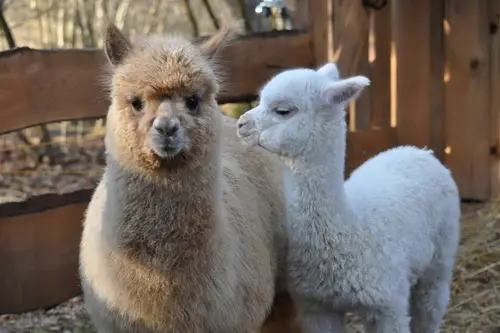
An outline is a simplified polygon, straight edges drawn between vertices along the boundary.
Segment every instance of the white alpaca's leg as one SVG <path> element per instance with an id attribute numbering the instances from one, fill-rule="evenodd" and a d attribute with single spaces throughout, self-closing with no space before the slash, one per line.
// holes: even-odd
<path id="1" fill-rule="evenodd" d="M 412 288 L 411 293 L 410 312 L 412 317 L 411 326 L 413 333 L 437 333 L 446 313 L 450 299 L 450 292 L 454 264 L 458 245 L 459 233 L 459 228 L 455 227 L 459 225 L 458 212 L 452 211 L 448 219 L 448 223 L 442 223 L 442 227 L 438 236 L 440 241 L 436 249 L 436 254 L 434 262 L 430 263 L 428 271 L 420 278 L 416 285 Z"/>
<path id="2" fill-rule="evenodd" d="M 344 322 L 344 313 L 339 312 L 335 312 L 331 310 L 324 309 L 316 305 L 302 304 L 298 306 L 298 312 L 300 323 L 303 333 L 347 333 Z"/>
<path id="3" fill-rule="evenodd" d="M 360 309 L 359 313 L 364 320 L 365 328 L 365 333 L 410 333 L 410 321 L 409 308 L 411 287 L 404 274 L 399 276 L 392 276 L 392 279 L 386 278 L 376 287 L 380 290 L 385 291 L 383 294 L 387 295 L 387 298 L 378 300 L 378 303 L 373 304 Z M 376 299 L 372 294 L 368 299 Z M 399 282 L 397 279 L 399 277 Z"/>
<path id="4" fill-rule="evenodd" d="M 412 318 L 411 323 L 412 333 L 438 333 L 442 321 L 446 313 L 450 298 L 450 280 L 441 280 L 439 281 L 427 282 L 423 281 L 419 282 L 412 290 L 411 303 L 411 314 Z"/>
<path id="5" fill-rule="evenodd" d="M 451 211 L 446 221 L 441 224 L 442 226 L 438 236 L 439 241 L 436 247 L 435 261 L 429 264 L 429 269 L 420 278 L 412 289 L 411 294 L 410 312 L 412 317 L 411 326 L 413 333 L 437 333 L 445 315 L 450 301 L 451 286 L 451 282 L 453 278 L 453 269 L 458 245 L 458 241 L 460 237 L 458 225 L 460 224 L 458 217 L 459 213 L 455 211 Z"/>
<path id="6" fill-rule="evenodd" d="M 387 308 L 382 310 L 378 309 L 372 311 L 368 310 L 365 314 L 364 318 L 365 320 L 365 333 L 410 333 L 410 318 L 407 309 L 407 305 L 401 304 L 400 307 Z"/>

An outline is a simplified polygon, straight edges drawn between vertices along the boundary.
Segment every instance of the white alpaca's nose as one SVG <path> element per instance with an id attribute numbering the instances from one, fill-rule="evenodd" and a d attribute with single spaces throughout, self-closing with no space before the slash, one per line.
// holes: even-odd
<path id="1" fill-rule="evenodd" d="M 250 127 L 250 128 L 254 126 L 254 122 L 253 120 L 248 118 L 243 115 L 238 120 L 236 124 L 237 124 L 238 129 L 242 129 L 244 127 Z"/>
<path id="2" fill-rule="evenodd" d="M 255 121 L 251 118 L 247 116 L 243 115 L 237 120 L 237 134 L 240 139 L 244 142 L 250 146 L 256 145 L 258 141 L 258 133 L 255 127 Z"/>
<path id="3" fill-rule="evenodd" d="M 237 121 L 237 124 L 236 122 L 238 129 L 239 129 L 244 126 L 247 122 L 247 120 L 245 119 L 242 118 L 244 117 L 240 117 Z"/>

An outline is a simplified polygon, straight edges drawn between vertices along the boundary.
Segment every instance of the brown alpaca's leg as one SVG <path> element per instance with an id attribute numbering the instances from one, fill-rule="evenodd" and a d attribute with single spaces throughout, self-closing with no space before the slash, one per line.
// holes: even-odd
<path id="1" fill-rule="evenodd" d="M 302 333 L 298 322 L 296 309 L 293 301 L 288 293 L 283 293 L 276 295 L 271 312 L 261 329 L 260 333 Z"/>

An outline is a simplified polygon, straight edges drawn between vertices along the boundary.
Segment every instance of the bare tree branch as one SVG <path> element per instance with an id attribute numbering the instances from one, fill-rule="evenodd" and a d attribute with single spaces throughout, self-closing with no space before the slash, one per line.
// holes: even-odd
<path id="1" fill-rule="evenodd" d="M 119 29 L 124 29 L 126 21 L 126 18 L 129 11 L 130 0 L 123 0 L 121 1 L 120 1 L 118 6 L 115 12 L 115 18 L 114 16 L 115 23 Z"/>
<path id="2" fill-rule="evenodd" d="M 60 48 L 64 47 L 65 43 L 65 29 L 66 25 L 65 24 L 66 9 L 64 4 L 58 8 L 56 22 L 56 44 L 58 48 Z"/>
<path id="3" fill-rule="evenodd" d="M 210 17 L 215 28 L 218 29 L 220 28 L 220 24 L 218 19 L 215 15 L 211 5 L 210 4 L 208 0 L 202 0 L 202 2 L 207 10 L 208 13 Z"/>
<path id="4" fill-rule="evenodd" d="M 95 47 L 96 45 L 96 40 L 92 18 L 94 17 L 95 11 L 95 1 L 91 0 L 89 4 L 89 1 L 84 1 L 84 5 L 86 21 L 86 28 L 87 28 L 90 45 L 89 46 Z"/>
<path id="5" fill-rule="evenodd" d="M 94 15 L 93 7 L 88 5 L 88 2 L 84 1 L 85 0 L 81 0 L 76 3 L 77 8 L 76 9 L 76 19 L 75 23 L 79 28 L 82 36 L 82 40 L 84 47 L 96 47 L 96 40 L 92 23 L 92 19 L 91 19 Z"/>
<path id="6" fill-rule="evenodd" d="M 43 16 L 47 14 L 51 11 L 57 9 L 57 7 L 55 3 L 53 3 L 49 8 L 42 10 L 37 10 L 35 15 L 31 16 L 30 18 L 26 19 L 21 22 L 17 23 L 12 23 L 11 25 L 11 29 L 13 30 L 23 26 L 33 20 L 39 20 L 41 16 Z"/>
<path id="7" fill-rule="evenodd" d="M 91 43 L 89 42 L 89 38 L 83 22 L 80 6 L 77 5 L 75 17 L 75 23 L 79 28 L 81 36 L 83 46 L 86 47 L 91 46 Z"/>
<path id="8" fill-rule="evenodd" d="M 5 11 L 9 6 L 10 5 L 13 3 L 13 0 L 10 1 L 2 0 L 0 2 L 0 8 L 1 6 L 3 10 L 5 13 Z"/>
<path id="9" fill-rule="evenodd" d="M 149 34 L 153 31 L 157 31 L 158 27 L 158 21 L 159 23 L 160 19 L 158 16 L 159 13 L 163 13 L 161 9 L 164 2 L 163 0 L 156 0 L 156 6 L 151 6 L 151 8 L 149 12 L 149 17 L 154 17 L 156 13 L 157 16 L 155 20 L 149 20 L 149 24 L 146 25 L 143 31 L 145 35 Z M 166 18 L 160 18 L 164 20 Z M 184 0 L 187 1 L 189 0 Z"/>
<path id="10" fill-rule="evenodd" d="M 194 38 L 199 36 L 199 28 L 198 23 L 194 14 L 193 8 L 189 0 L 184 0 L 185 9 L 188 15 L 189 20 L 191 24 L 193 31 Z"/>
<path id="11" fill-rule="evenodd" d="M 246 11 L 245 0 L 237 0 L 238 5 L 240 9 L 241 16 L 243 19 L 245 27 L 245 32 L 251 32 L 252 30 L 252 28 L 250 24 L 248 19 L 246 17 Z"/>
<path id="12" fill-rule="evenodd" d="M 5 38 L 9 48 L 15 48 L 16 44 L 13 36 L 12 31 L 7 22 L 4 14 L 5 4 L 4 0 L 0 0 L 0 29 L 3 33 L 4 37 Z"/>

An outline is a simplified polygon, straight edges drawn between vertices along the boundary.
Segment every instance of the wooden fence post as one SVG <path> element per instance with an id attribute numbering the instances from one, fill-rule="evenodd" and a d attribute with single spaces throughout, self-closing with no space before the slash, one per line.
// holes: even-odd
<path id="1" fill-rule="evenodd" d="M 462 198 L 481 200 L 487 200 L 490 196 L 490 179 L 491 175 L 490 160 L 490 48 L 488 11 L 490 1 L 446 0 L 446 11 L 445 16 L 449 26 L 445 41 L 447 65 L 449 73 L 449 79 L 445 87 L 446 117 L 446 135 L 448 151 L 446 162 L 452 171 L 454 177 L 458 184 Z"/>
<path id="2" fill-rule="evenodd" d="M 314 66 L 318 66 L 330 60 L 331 60 L 333 52 L 333 27 L 332 16 L 333 0 L 307 0 L 308 26 L 310 34 L 311 32 L 312 38 L 313 52 L 315 60 Z"/>
<path id="3" fill-rule="evenodd" d="M 391 69 L 390 64 L 392 36 L 391 31 L 392 16 L 391 13 L 391 6 L 387 5 L 381 10 L 375 11 L 373 19 L 373 26 L 375 41 L 375 60 L 372 66 L 372 72 L 373 78 L 372 83 L 371 110 L 372 114 L 371 125 L 374 129 L 381 128 L 390 128 L 390 121 L 391 99 L 390 93 L 391 85 Z"/>
<path id="4" fill-rule="evenodd" d="M 444 155 L 444 119 L 443 90 L 443 63 L 444 59 L 443 48 L 443 0 L 400 0 L 392 2 L 394 18 L 394 23 L 392 31 L 396 45 L 397 64 L 396 69 L 396 96 L 397 127 L 399 144 L 431 148 L 440 159 Z"/>
<path id="5" fill-rule="evenodd" d="M 488 11 L 489 15 L 489 30 L 491 42 L 490 55 L 490 111 L 491 123 L 490 144 L 492 148 L 491 165 L 491 190 L 490 197 L 495 197 L 500 195 L 500 109 L 500 0 L 490 0 L 490 7 Z"/>
<path id="6" fill-rule="evenodd" d="M 328 0 L 331 7 L 331 12 L 329 15 L 333 31 L 329 56 L 329 60 L 336 61 L 338 65 L 341 76 L 344 77 L 362 74 L 371 78 L 371 70 L 368 60 L 369 11 L 363 6 L 363 1 L 339 0 Z M 348 121 L 351 130 L 365 130 L 371 128 L 371 87 L 367 87 L 359 98 L 349 106 Z"/>

